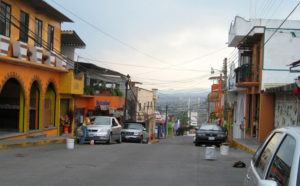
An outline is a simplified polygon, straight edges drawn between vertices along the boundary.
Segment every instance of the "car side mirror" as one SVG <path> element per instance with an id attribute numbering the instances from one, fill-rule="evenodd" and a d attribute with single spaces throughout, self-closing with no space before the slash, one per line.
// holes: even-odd
<path id="1" fill-rule="evenodd" d="M 277 182 L 273 180 L 264 180 L 260 181 L 261 182 L 257 185 L 262 186 L 278 186 Z"/>

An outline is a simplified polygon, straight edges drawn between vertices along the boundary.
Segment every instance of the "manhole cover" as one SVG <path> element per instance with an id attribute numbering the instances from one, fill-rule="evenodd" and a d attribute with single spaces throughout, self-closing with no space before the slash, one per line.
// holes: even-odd
<path id="1" fill-rule="evenodd" d="M 89 164 L 69 164 L 64 167 L 69 168 L 95 168 L 96 166 L 97 165 Z"/>

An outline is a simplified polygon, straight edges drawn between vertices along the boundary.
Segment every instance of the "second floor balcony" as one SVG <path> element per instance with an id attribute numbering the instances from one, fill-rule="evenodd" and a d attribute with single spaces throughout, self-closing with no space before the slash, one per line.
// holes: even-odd
<path id="1" fill-rule="evenodd" d="M 257 86 L 260 83 L 258 82 L 255 74 L 256 74 L 253 69 L 254 69 L 252 64 L 244 64 L 235 69 L 236 81 L 236 86 L 239 87 Z"/>
<path id="2" fill-rule="evenodd" d="M 31 46 L 28 44 L 21 41 L 13 41 L 8 37 L 1 35 L 0 36 L 0 44 L 1 48 L 0 53 L 0 57 L 2 61 L 11 62 L 18 64 L 23 65 L 23 63 L 26 63 L 26 65 L 30 64 L 35 67 L 40 68 L 52 70 L 66 70 L 68 61 L 68 59 L 62 55 L 55 53 L 54 51 L 48 50 L 38 46 Z"/>

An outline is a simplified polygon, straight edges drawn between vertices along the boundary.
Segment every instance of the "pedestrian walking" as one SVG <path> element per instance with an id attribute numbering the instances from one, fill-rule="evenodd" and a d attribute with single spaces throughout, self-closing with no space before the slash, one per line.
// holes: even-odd
<path id="1" fill-rule="evenodd" d="M 84 121 L 81 127 L 83 134 L 81 138 L 80 139 L 79 145 L 80 144 L 84 144 L 85 138 L 88 137 L 89 137 L 89 133 L 88 132 L 87 127 L 90 123 L 90 121 L 89 114 L 87 113 Z"/>

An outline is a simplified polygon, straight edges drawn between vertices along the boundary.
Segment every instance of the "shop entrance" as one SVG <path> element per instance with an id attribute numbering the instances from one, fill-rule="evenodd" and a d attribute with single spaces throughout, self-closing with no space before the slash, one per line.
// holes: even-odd
<path id="1" fill-rule="evenodd" d="M 32 85 L 30 93 L 30 124 L 29 129 L 31 130 L 35 130 L 39 129 L 39 107 L 40 91 L 38 87 L 38 83 L 35 81 Z"/>
<path id="2" fill-rule="evenodd" d="M 60 102 L 60 135 L 62 135 L 64 133 L 71 133 L 72 129 L 71 124 L 72 126 L 73 114 L 70 110 L 70 99 L 61 99 Z M 65 129 L 66 128 L 68 129 Z"/>
<path id="3" fill-rule="evenodd" d="M 45 98 L 44 107 L 44 128 L 51 128 L 55 127 L 56 103 L 56 94 L 54 86 L 52 83 L 50 83 L 47 89 Z"/>
<path id="4" fill-rule="evenodd" d="M 12 78 L 6 82 L 0 93 L 0 133 L 8 133 L 23 132 L 24 126 L 23 124 L 24 120 L 25 101 L 24 96 L 25 98 L 24 93 L 19 82 L 16 79 Z"/>

